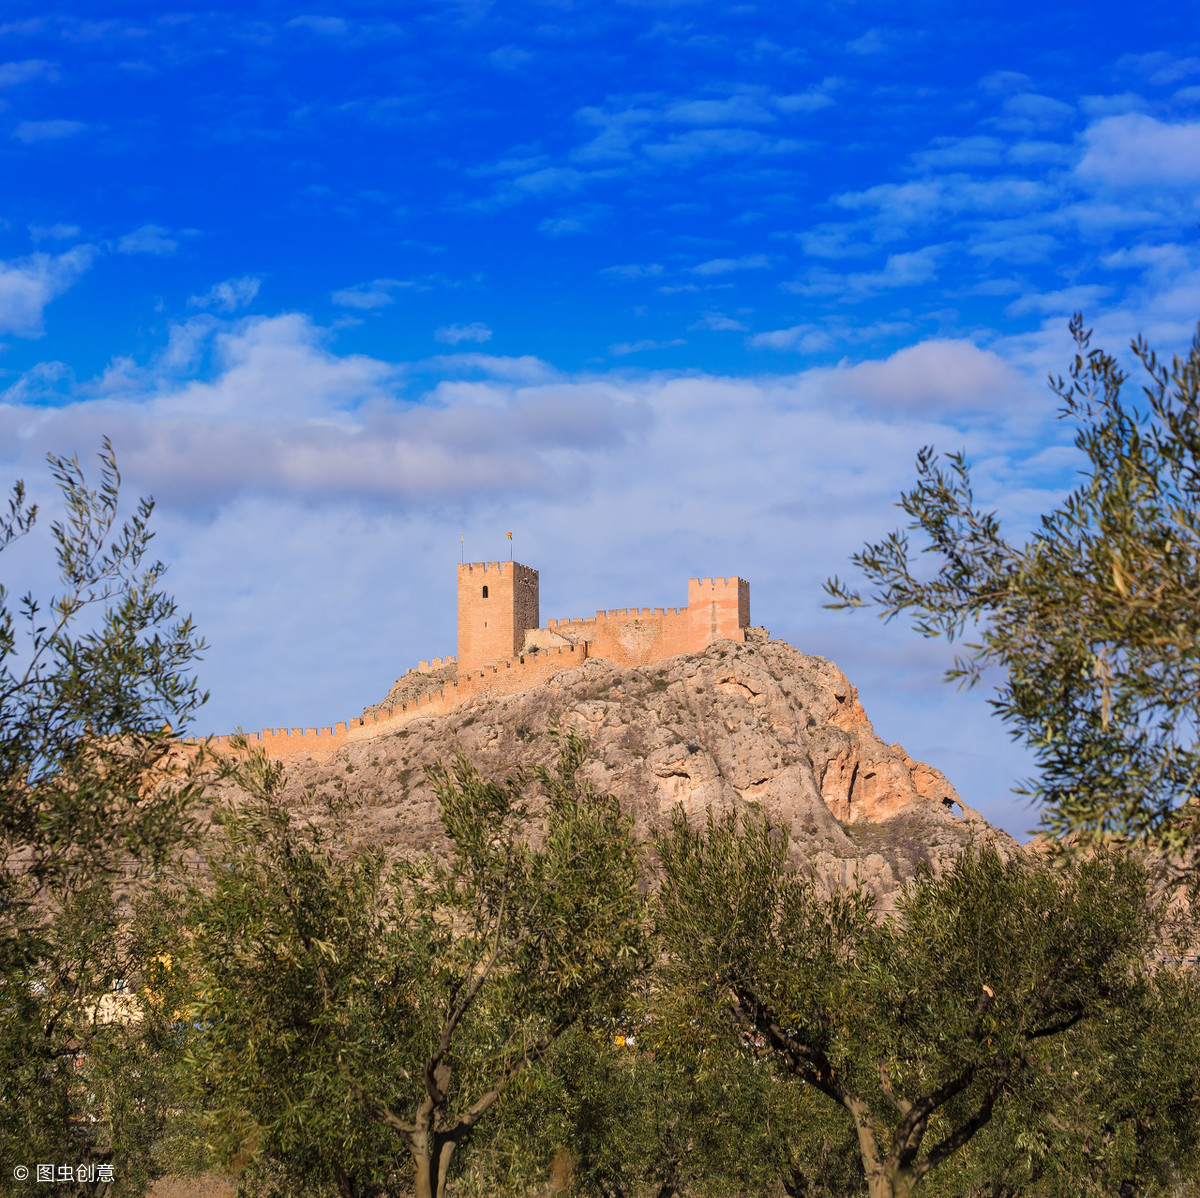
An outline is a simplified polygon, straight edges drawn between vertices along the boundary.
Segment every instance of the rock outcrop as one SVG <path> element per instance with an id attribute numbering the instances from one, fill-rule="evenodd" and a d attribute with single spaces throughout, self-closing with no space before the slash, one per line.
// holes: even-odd
<path id="1" fill-rule="evenodd" d="M 793 858 L 811 867 L 825 886 L 858 876 L 885 901 L 923 860 L 939 871 L 965 846 L 990 837 L 1005 854 L 1017 844 L 963 804 L 943 774 L 877 737 L 852 685 L 834 664 L 762 634 L 747 643 L 717 642 L 700 654 L 678 657 L 644 669 L 628 669 L 594 658 L 521 693 L 477 697 L 445 714 L 416 719 L 396 731 L 346 745 L 323 761 L 301 758 L 288 765 L 288 784 L 298 801 L 328 787 L 344 783 L 363 800 L 361 834 L 402 853 L 436 844 L 441 834 L 435 799 L 422 768 L 460 749 L 485 772 L 503 776 L 518 766 L 551 761 L 556 750 L 547 732 L 554 726 L 577 729 L 591 744 L 591 758 L 585 769 L 597 787 L 618 797 L 642 836 L 665 824 L 677 803 L 696 820 L 754 804 L 789 833 Z"/>
<path id="2" fill-rule="evenodd" d="M 456 681 L 458 672 L 457 665 L 452 659 L 449 663 L 436 668 L 411 670 L 394 682 L 387 695 L 382 701 L 364 708 L 363 715 L 370 716 L 411 703 L 419 697 L 431 695 L 443 689 L 446 684 Z"/>

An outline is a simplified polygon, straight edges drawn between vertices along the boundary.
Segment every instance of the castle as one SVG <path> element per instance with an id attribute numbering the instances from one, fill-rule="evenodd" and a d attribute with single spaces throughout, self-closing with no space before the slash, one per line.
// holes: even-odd
<path id="1" fill-rule="evenodd" d="M 456 677 L 406 703 L 398 704 L 324 728 L 264 729 L 248 738 L 272 757 L 326 756 L 347 742 L 387 733 L 419 717 L 441 714 L 476 696 L 514 693 L 538 685 L 561 670 L 575 668 L 590 656 L 628 667 L 645 667 L 674 656 L 700 652 L 717 640 L 745 641 L 750 622 L 748 581 L 735 576 L 689 579 L 687 607 L 598 610 L 594 617 L 551 621 L 540 627 L 539 572 L 518 562 L 461 563 L 458 568 L 458 655 L 421 662 L 409 675 L 456 667 Z M 216 746 L 228 744 L 228 736 L 208 738 Z"/>
<path id="2" fill-rule="evenodd" d="M 717 639 L 744 640 L 744 629 L 750 626 L 749 583 L 739 577 L 691 579 L 688 585 L 688 605 L 684 608 L 640 608 L 598 611 L 594 617 L 548 621 L 545 628 L 539 628 L 539 575 L 535 569 L 513 562 L 460 564 L 458 571 L 458 670 L 471 672 L 529 652 L 573 645 L 586 645 L 586 656 L 603 658 L 624 666 L 647 666 L 673 656 L 698 652 Z"/>

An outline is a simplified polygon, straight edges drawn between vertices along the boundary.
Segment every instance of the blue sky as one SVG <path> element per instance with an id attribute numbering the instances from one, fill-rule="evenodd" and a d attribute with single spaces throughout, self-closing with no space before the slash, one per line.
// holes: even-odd
<path id="1" fill-rule="evenodd" d="M 1138 331 L 1167 353 L 1185 346 L 1200 316 L 1200 41 L 1195 2 L 1128 10 L 1079 4 L 500 3 L 162 6 L 78 4 L 58 9 L 11 0 L 0 10 L 0 461 L 40 489 L 46 449 L 89 455 L 106 432 L 113 438 L 131 490 L 154 493 L 173 589 L 207 634 L 211 727 L 329 723 L 376 699 L 408 664 L 454 650 L 453 571 L 463 533 L 471 558 L 498 558 L 511 527 L 518 557 L 542 570 L 543 618 L 618 606 L 683 603 L 687 576 L 737 572 L 751 579 L 753 617 L 808 651 L 832 656 L 857 683 L 881 734 L 944 769 L 969 801 L 1018 832 L 1034 818 L 1006 794 L 1026 765 L 977 696 L 963 697 L 938 682 L 945 651 L 864 616 L 823 613 L 819 582 L 896 521 L 892 504 L 922 443 L 969 450 L 983 496 L 1020 528 L 1070 484 L 1073 461 L 1044 376 L 1067 365 L 1066 318 L 1081 307 L 1105 344 L 1120 349 Z"/>

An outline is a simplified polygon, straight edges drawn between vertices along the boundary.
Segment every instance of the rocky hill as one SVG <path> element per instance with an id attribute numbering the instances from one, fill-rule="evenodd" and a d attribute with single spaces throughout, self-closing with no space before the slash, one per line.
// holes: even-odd
<path id="1" fill-rule="evenodd" d="M 595 658 L 526 692 L 474 699 L 447 714 L 418 719 L 396 731 L 346 745 L 325 761 L 302 758 L 287 765 L 287 789 L 298 803 L 343 782 L 362 800 L 361 835 L 401 853 L 436 845 L 440 836 L 435 799 L 422 768 L 461 749 L 484 771 L 501 777 L 519 765 L 552 761 L 555 750 L 547 731 L 554 725 L 578 730 L 592 745 L 586 772 L 598 787 L 617 796 L 643 836 L 665 823 L 677 803 L 693 818 L 755 804 L 790 833 L 793 858 L 812 867 L 825 886 L 857 875 L 885 901 L 924 859 L 938 871 L 966 845 L 991 838 L 1004 854 L 1017 848 L 1015 842 L 965 805 L 941 773 L 877 737 L 847 677 L 832 662 L 803 653 L 759 630 L 749 643 L 718 642 L 699 655 L 678 657 L 646 669 L 625 669 Z"/>

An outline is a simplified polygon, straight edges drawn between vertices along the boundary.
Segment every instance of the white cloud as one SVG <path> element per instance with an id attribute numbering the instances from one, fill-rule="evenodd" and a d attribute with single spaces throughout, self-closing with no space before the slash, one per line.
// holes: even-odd
<path id="1" fill-rule="evenodd" d="M 578 121 L 593 131 L 591 139 L 571 152 L 571 160 L 580 165 L 615 167 L 638 158 L 662 167 L 686 167 L 709 158 L 728 156 L 760 157 L 792 154 L 805 150 L 811 143 L 774 132 L 765 132 L 763 126 L 779 124 L 781 118 L 807 115 L 833 103 L 827 92 L 838 84 L 836 80 L 826 80 L 818 87 L 797 94 L 774 96 L 766 88 L 749 88 L 723 98 L 691 97 L 649 101 L 617 108 L 585 107 L 576 114 Z"/>
<path id="2" fill-rule="evenodd" d="M 1007 310 L 1010 314 L 1019 315 L 1034 313 L 1049 315 L 1069 319 L 1076 311 L 1094 311 L 1113 295 L 1113 286 L 1098 284 L 1087 284 L 1041 293 L 1034 292 L 1026 293 L 1008 305 Z"/>
<path id="3" fill-rule="evenodd" d="M 533 355 L 506 356 L 485 354 L 476 352 L 461 352 L 455 354 L 435 356 L 413 364 L 413 371 L 431 371 L 454 378 L 459 378 L 465 375 L 477 375 L 519 384 L 536 384 L 548 382 L 558 378 L 558 372 L 550 365 Z"/>
<path id="4" fill-rule="evenodd" d="M 548 166 L 515 176 L 506 184 L 501 196 L 509 202 L 515 202 L 519 199 L 574 192 L 583 186 L 591 177 L 586 173 L 570 166 Z"/>
<path id="5" fill-rule="evenodd" d="M 851 222 L 839 223 L 823 223 L 815 225 L 804 231 L 786 236 L 799 242 L 806 254 L 815 257 L 836 258 L 863 257 L 875 252 L 875 247 L 857 224 Z"/>
<path id="6" fill-rule="evenodd" d="M 720 158 L 772 158 L 797 154 L 811 148 L 814 143 L 786 135 L 785 128 L 834 103 L 829 93 L 839 85 L 838 79 L 827 79 L 803 92 L 776 96 L 762 86 L 741 87 L 724 96 L 647 96 L 634 103 L 622 99 L 604 106 L 587 106 L 576 111 L 576 119 L 585 131 L 586 140 L 558 162 L 539 145 L 516 147 L 496 162 L 467 169 L 469 176 L 501 176 L 491 194 L 462 203 L 469 210 L 492 210 L 533 199 L 574 194 L 631 170 L 685 169 L 703 161 Z M 543 218 L 538 230 L 553 236 L 579 232 L 594 222 L 590 214 L 569 213 Z M 503 69 L 525 66 L 524 52 L 502 48 L 492 54 Z"/>
<path id="7" fill-rule="evenodd" d="M 204 367 L 116 360 L 103 379 L 65 389 L 61 372 L 48 368 L 0 401 L 0 443 L 12 447 L 11 474 L 35 477 L 45 448 L 86 451 L 111 433 L 131 495 L 154 492 L 159 542 L 173 562 L 168 585 L 211 643 L 201 677 L 214 694 L 203 729 L 332 723 L 378 698 L 409 664 L 454 651 L 453 567 L 462 532 L 472 559 L 500 557 L 505 529 L 516 529 L 518 557 L 541 570 L 543 619 L 616 606 L 682 604 L 688 576 L 739 573 L 751 580 L 753 619 L 806 651 L 831 657 L 850 673 L 881 735 L 944 767 L 972 805 L 1004 802 L 1007 785 L 1023 771 L 979 698 L 980 726 L 966 734 L 964 698 L 939 684 L 943 651 L 875 620 L 823 612 L 820 584 L 867 538 L 877 538 L 896 524 L 895 497 L 912 479 L 912 458 L 923 443 L 966 449 L 986 461 L 976 474 L 981 503 L 1002 507 L 1069 477 L 1070 461 L 1031 467 L 1004 416 L 1006 372 L 986 350 L 955 343 L 927 343 L 878 363 L 757 378 L 723 378 L 694 372 L 606 373 L 563 379 L 538 361 L 465 354 L 405 365 L 332 352 L 321 331 L 301 316 L 225 320 L 203 313 L 185 336 L 212 349 Z M 436 380 L 422 393 L 407 384 L 432 370 L 481 377 Z M 366 624 L 358 617 L 365 594 L 384 597 Z M 947 417 L 972 405 L 977 414 L 962 428 Z M 38 403 L 37 389 L 57 386 L 55 405 Z M 956 730 L 952 754 L 944 749 L 946 727 Z"/>
<path id="8" fill-rule="evenodd" d="M 689 166 L 711 157 L 726 156 L 762 156 L 795 154 L 807 148 L 808 143 L 796 139 L 739 127 L 721 128 L 695 128 L 686 133 L 671 135 L 666 141 L 646 142 L 642 147 L 643 153 L 654 162 L 673 166 Z"/>
<path id="9" fill-rule="evenodd" d="M 617 343 L 609 346 L 608 353 L 613 356 L 620 357 L 642 352 L 672 348 L 687 344 L 686 339 L 674 339 L 662 341 L 643 339 L 633 342 L 627 342 Z"/>
<path id="10" fill-rule="evenodd" d="M 565 216 L 563 217 L 545 218 L 538 223 L 538 231 L 553 237 L 568 235 L 582 232 L 587 229 L 590 222 L 583 216 Z"/>
<path id="11" fill-rule="evenodd" d="M 889 46 L 889 39 L 886 33 L 878 28 L 872 28 L 859 37 L 846 43 L 846 49 L 855 54 L 862 55 L 872 55 L 885 52 Z"/>
<path id="12" fill-rule="evenodd" d="M 1121 94 L 1093 95 L 1086 95 L 1080 98 L 1079 104 L 1082 111 L 1091 117 L 1099 117 L 1145 111 L 1148 107 L 1147 101 L 1137 93 L 1126 92 Z"/>
<path id="13" fill-rule="evenodd" d="M 409 282 L 387 278 L 373 280 L 373 281 L 334 291 L 331 295 L 332 302 L 340 306 L 368 310 L 386 307 L 394 302 L 393 292 L 397 289 L 414 286 Z"/>
<path id="14" fill-rule="evenodd" d="M 509 72 L 519 71 L 535 60 L 535 54 L 519 46 L 513 45 L 506 45 L 491 51 L 488 58 L 492 65 L 501 70 Z"/>
<path id="15" fill-rule="evenodd" d="M 49 119 L 47 120 L 26 120 L 19 122 L 13 132 L 13 137 L 27 144 L 68 138 L 80 133 L 88 127 L 84 122 L 65 119 Z"/>
<path id="16" fill-rule="evenodd" d="M 179 328 L 169 350 L 143 369 L 126 359 L 115 360 L 100 378 L 78 388 L 76 402 L 50 409 L 37 405 L 33 387 L 58 382 L 57 378 L 29 379 L 0 403 L 0 427 L 44 445 L 86 443 L 111 434 L 130 477 L 172 506 L 206 512 L 242 494 L 424 502 L 429 495 L 495 491 L 509 484 L 536 494 L 561 488 L 568 467 L 554 459 L 562 450 L 589 450 L 623 439 L 620 402 L 602 388 L 575 392 L 569 405 L 554 399 L 552 371 L 535 359 L 465 354 L 414 364 L 414 369 L 486 376 L 491 382 L 441 382 L 417 405 L 398 397 L 401 367 L 359 355 L 335 355 L 326 348 L 324 334 L 303 316 L 293 315 L 225 323 L 201 316 Z M 210 382 L 190 376 L 205 345 L 210 346 L 215 373 Z"/>
<path id="17" fill-rule="evenodd" d="M 1117 187 L 1166 186 L 1191 186 L 1200 181 L 1200 122 L 1170 124 L 1142 114 L 1131 113 L 1103 118 L 1085 131 L 1084 138 L 1087 149 L 1077 168 L 1081 177 Z"/>
<path id="18" fill-rule="evenodd" d="M 981 349 L 969 341 L 934 339 L 903 348 L 883 361 L 872 361 L 836 370 L 826 383 L 830 394 L 857 399 L 879 409 L 913 412 L 991 411 L 1026 405 L 1030 395 L 1027 381 L 993 351 Z"/>
<path id="19" fill-rule="evenodd" d="M 467 325 L 454 324 L 437 328 L 434 335 L 437 340 L 444 343 L 455 345 L 465 342 L 483 343 L 491 339 L 493 335 L 491 328 L 482 322 L 473 322 Z"/>
<path id="20" fill-rule="evenodd" d="M 22 60 L 0 64 L 0 88 L 13 87 L 37 78 L 50 76 L 54 74 L 52 64 L 45 60 L 37 59 Z"/>
<path id="21" fill-rule="evenodd" d="M 220 318 L 207 314 L 190 317 L 182 322 L 172 322 L 169 327 L 168 342 L 155 361 L 155 372 L 171 378 L 198 366 L 210 349 L 214 334 L 220 327 Z"/>
<path id="22" fill-rule="evenodd" d="M 118 239 L 116 246 L 117 252 L 125 254 L 148 254 L 158 256 L 169 256 L 178 249 L 178 242 L 165 227 L 154 224 L 146 224 Z"/>
<path id="23" fill-rule="evenodd" d="M 772 123 L 778 118 L 765 107 L 761 96 L 752 94 L 738 94 L 722 99 L 678 100 L 668 105 L 664 111 L 665 120 L 670 123 L 703 126 L 750 123 L 755 124 Z"/>
<path id="24" fill-rule="evenodd" d="M 1002 163 L 1008 152 L 1008 144 L 999 137 L 975 134 L 963 137 L 939 137 L 934 139 L 928 149 L 917 151 L 912 156 L 913 162 L 922 168 L 943 169 L 947 168 L 990 167 Z"/>
<path id="25" fill-rule="evenodd" d="M 761 333 L 748 338 L 748 344 L 753 348 L 816 354 L 826 354 L 840 346 L 869 345 L 913 336 L 915 325 L 909 320 L 888 320 L 872 322 L 836 318 L 825 320 L 822 324 L 804 323 Z"/>
<path id="26" fill-rule="evenodd" d="M 1024 90 L 1032 85 L 1032 80 L 1029 76 L 1019 72 L 1004 70 L 1000 70 L 989 74 L 980 79 L 979 84 L 981 90 L 995 94 L 1003 94 Z"/>
<path id="27" fill-rule="evenodd" d="M 260 279 L 250 276 L 244 276 L 226 280 L 216 284 L 204 295 L 191 297 L 188 301 L 189 307 L 210 308 L 218 312 L 231 313 L 250 304 L 257 295 L 260 287 Z"/>
<path id="28" fill-rule="evenodd" d="M 295 17 L 286 22 L 286 28 L 301 28 L 324 36 L 335 37 L 342 37 L 349 31 L 349 23 L 343 18 L 334 16 L 309 14 Z"/>
<path id="29" fill-rule="evenodd" d="M 795 350 L 808 353 L 825 351 L 832 345 L 832 339 L 827 331 L 810 324 L 801 324 L 794 326 L 760 333 L 749 339 L 752 347 L 779 350 Z"/>
<path id="30" fill-rule="evenodd" d="M 780 285 L 784 290 L 797 294 L 816 296 L 841 296 L 848 299 L 862 297 L 893 288 L 917 286 L 931 281 L 937 274 L 937 260 L 943 251 L 942 246 L 927 246 L 916 251 L 889 254 L 881 270 L 840 274 L 823 270 L 811 271 L 804 279 Z"/>
<path id="31" fill-rule="evenodd" d="M 712 331 L 734 331 L 745 332 L 749 328 L 744 323 L 721 313 L 707 312 L 702 314 L 700 318 L 691 328 L 696 329 L 706 329 Z"/>
<path id="32" fill-rule="evenodd" d="M 1023 92 L 1006 98 L 1002 106 L 1002 116 L 992 119 L 989 123 L 1003 129 L 1026 132 L 1055 128 L 1073 119 L 1076 111 L 1072 106 L 1051 97 L 1031 92 Z"/>
<path id="33" fill-rule="evenodd" d="M 1017 142 L 1010 146 L 1007 153 L 1007 161 L 1015 167 L 1066 166 L 1073 162 L 1078 154 L 1075 148 L 1062 142 L 1033 139 L 1026 139 Z"/>
<path id="34" fill-rule="evenodd" d="M 611 212 L 611 205 L 591 202 L 575 204 L 559 211 L 556 215 L 544 218 L 537 224 L 538 231 L 548 236 L 557 237 L 572 235 L 591 230 Z"/>
<path id="35" fill-rule="evenodd" d="M 773 97 L 772 102 L 782 113 L 805 113 L 814 112 L 832 105 L 834 101 L 825 89 L 836 85 L 837 80 L 827 80 L 821 88 L 810 89 L 806 92 Z"/>
<path id="36" fill-rule="evenodd" d="M 583 124 L 597 130 L 591 140 L 576 149 L 571 156 L 573 160 L 585 164 L 623 162 L 633 156 L 642 137 L 657 123 L 659 116 L 654 109 L 646 107 L 632 107 L 613 112 L 597 107 L 585 107 L 576 114 L 578 120 Z"/>
<path id="37" fill-rule="evenodd" d="M 466 173 L 472 177 L 508 176 L 528 173 L 549 164 L 551 160 L 548 155 L 538 152 L 532 147 L 521 146 L 511 149 L 507 156 L 491 163 L 470 168 Z"/>
<path id="38" fill-rule="evenodd" d="M 38 337 L 43 332 L 43 313 L 47 305 L 76 282 L 94 260 L 95 250 L 89 246 L 80 246 L 59 255 L 36 253 L 24 258 L 0 263 L 0 334 L 11 333 L 25 337 Z"/>
<path id="39" fill-rule="evenodd" d="M 1018 222 L 1011 222 L 1018 226 L 1012 229 L 1009 222 L 996 221 L 987 223 L 980 231 L 970 238 L 967 249 L 972 256 L 991 262 L 1000 262 L 1010 266 L 1047 262 L 1060 247 L 1059 238 L 1047 233 L 1036 233 L 1020 227 Z"/>
<path id="40" fill-rule="evenodd" d="M 691 273 L 703 276 L 721 275 L 737 271 L 769 268 L 771 264 L 770 258 L 762 253 L 732 258 L 716 258 L 701 263 L 691 268 Z"/>
<path id="41" fill-rule="evenodd" d="M 1119 65 L 1144 76 L 1151 83 L 1157 85 L 1170 84 L 1188 76 L 1200 73 L 1200 58 L 1194 57 L 1180 58 L 1166 51 L 1156 51 L 1140 55 L 1125 55 L 1119 61 Z"/>
<path id="42" fill-rule="evenodd" d="M 892 222 L 897 230 L 934 224 L 948 215 L 1008 213 L 1037 207 L 1060 199 L 1059 192 L 1040 180 L 1009 177 L 975 179 L 963 173 L 954 173 L 899 184 L 891 183 L 879 184 L 858 192 L 844 193 L 834 197 L 834 202 L 845 209 L 877 212 Z"/>
<path id="43" fill-rule="evenodd" d="M 599 271 L 601 275 L 611 277 L 628 279 L 659 276 L 663 274 L 664 270 L 663 265 L 656 263 L 648 264 L 629 264 L 606 267 Z"/>

